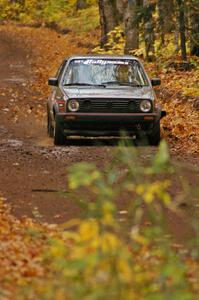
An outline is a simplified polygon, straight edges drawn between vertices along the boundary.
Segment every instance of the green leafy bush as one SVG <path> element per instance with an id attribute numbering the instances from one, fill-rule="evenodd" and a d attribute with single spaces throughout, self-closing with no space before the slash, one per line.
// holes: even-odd
<path id="1" fill-rule="evenodd" d="M 82 219 L 74 220 L 62 225 L 59 236 L 49 239 L 49 246 L 42 263 L 47 266 L 49 271 L 44 279 L 38 278 L 28 286 L 23 286 L 23 290 L 16 299 L 75 300 L 83 299 L 94 300 L 114 299 L 127 300 L 155 300 L 170 299 L 193 300 L 198 298 L 198 269 L 197 256 L 193 257 L 182 249 L 182 251 L 176 251 L 168 237 L 168 233 L 164 218 L 164 209 L 175 211 L 176 207 L 169 193 L 168 188 L 171 183 L 166 174 L 173 172 L 166 143 L 162 141 L 159 150 L 151 162 L 147 163 L 140 160 L 134 148 L 121 146 L 114 162 L 109 165 L 103 173 L 93 164 L 82 163 L 71 166 L 68 181 L 69 186 L 74 192 L 74 202 L 77 189 L 82 197 L 75 199 L 81 204 L 85 211 L 85 215 Z M 124 201 L 122 210 L 118 211 L 117 201 Z M 190 271 L 189 266 L 190 262 L 196 266 L 190 277 Z"/>

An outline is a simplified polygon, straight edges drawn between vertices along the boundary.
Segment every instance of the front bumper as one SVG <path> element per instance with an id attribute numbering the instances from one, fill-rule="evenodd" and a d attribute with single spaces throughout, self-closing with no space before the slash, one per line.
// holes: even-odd
<path id="1" fill-rule="evenodd" d="M 158 111 L 153 113 L 61 113 L 57 114 L 57 120 L 62 130 L 65 135 L 81 135 L 88 136 L 111 135 L 119 135 L 122 129 L 123 130 L 133 134 L 140 130 L 147 131 L 151 131 L 155 123 L 167 114 L 162 111 Z"/>

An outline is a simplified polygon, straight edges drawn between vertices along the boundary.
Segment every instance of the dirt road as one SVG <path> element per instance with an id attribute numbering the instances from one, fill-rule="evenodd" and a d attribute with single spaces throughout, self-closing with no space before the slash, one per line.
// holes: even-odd
<path id="1" fill-rule="evenodd" d="M 35 95 L 31 95 L 27 84 L 32 80 L 34 80 L 31 67 L 28 63 L 27 58 L 28 53 L 22 48 L 18 47 L 17 43 L 5 34 L 0 36 L 0 79 L 1 83 L 0 92 L 0 115 L 1 119 L 0 130 L 0 162 L 1 166 L 0 177 L 0 190 L 3 195 L 12 206 L 12 210 L 15 215 L 19 217 L 26 215 L 34 218 L 40 215 L 42 220 L 54 223 L 63 221 L 76 216 L 80 209 L 71 201 L 66 190 L 66 168 L 73 163 L 83 161 L 94 161 L 100 165 L 110 151 L 109 147 L 96 147 L 90 143 L 82 147 L 76 145 L 68 147 L 54 147 L 52 141 L 47 137 L 46 130 L 46 120 L 45 115 L 41 121 L 36 120 L 34 113 L 35 107 L 38 103 L 34 99 Z M 67 196 L 63 199 L 58 193 L 64 191 Z M 32 108 L 33 113 L 26 112 Z M 45 100 L 41 105 L 45 106 Z"/>
<path id="2" fill-rule="evenodd" d="M 47 137 L 45 115 L 38 120 L 35 112 L 37 107 L 45 107 L 45 101 L 37 101 L 37 95 L 33 94 L 28 87 L 30 82 L 36 85 L 35 77 L 28 60 L 29 55 L 34 56 L 34 51 L 26 50 L 13 38 L 10 38 L 5 32 L 0 34 L 0 117 L 1 121 L 0 126 L 0 191 L 6 199 L 11 205 L 13 214 L 19 217 L 26 215 L 35 218 L 41 218 L 42 221 L 53 223 L 61 223 L 79 214 L 79 209 L 71 199 L 70 192 L 66 187 L 66 177 L 67 167 L 74 163 L 82 161 L 89 161 L 94 162 L 101 167 L 111 159 L 116 146 L 114 142 L 96 146 L 94 142 L 88 140 L 82 147 L 77 142 L 70 146 L 62 147 L 54 147 L 51 140 Z M 182 166 L 182 176 L 186 177 L 190 185 L 193 186 L 199 181 L 199 160 L 197 156 L 193 157 L 184 154 L 172 157 L 174 164 Z M 152 155 L 156 152 L 156 148 L 142 148 L 140 152 L 143 159 L 147 155 Z M 60 191 L 65 193 L 65 197 L 59 195 Z M 179 226 L 177 221 L 175 224 L 176 228 Z"/>

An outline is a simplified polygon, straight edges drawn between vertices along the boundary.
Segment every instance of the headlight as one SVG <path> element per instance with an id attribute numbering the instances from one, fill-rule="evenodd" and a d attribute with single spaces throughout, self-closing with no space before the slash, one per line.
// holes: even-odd
<path id="1" fill-rule="evenodd" d="M 80 106 L 78 101 L 76 100 L 69 100 L 68 103 L 68 110 L 72 112 L 77 112 L 79 110 L 79 106 Z"/>
<path id="2" fill-rule="evenodd" d="M 143 100 L 142 102 L 141 100 L 140 107 L 141 111 L 144 112 L 149 112 L 151 110 L 152 106 L 151 102 L 148 100 Z"/>

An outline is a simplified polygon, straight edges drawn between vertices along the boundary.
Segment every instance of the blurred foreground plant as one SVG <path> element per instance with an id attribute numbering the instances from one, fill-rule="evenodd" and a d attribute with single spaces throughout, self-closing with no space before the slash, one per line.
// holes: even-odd
<path id="1" fill-rule="evenodd" d="M 61 226 L 61 236 L 49 240 L 49 248 L 43 260 L 49 271 L 44 279 L 36 279 L 30 287 L 23 286 L 23 291 L 17 299 L 74 300 L 84 299 L 93 300 L 110 300 L 114 299 L 125 300 L 140 300 L 148 299 L 152 300 L 167 299 L 193 300 L 198 298 L 199 287 L 198 276 L 198 264 L 197 257 L 193 258 L 183 249 L 175 251 L 167 237 L 168 232 L 164 220 L 164 209 L 175 211 L 176 207 L 168 191 L 171 182 L 164 175 L 173 172 L 166 143 L 163 141 L 152 161 L 146 164 L 146 159 L 140 159 L 135 148 L 124 145 L 120 145 L 118 153 L 114 161 L 107 166 L 103 173 L 93 164 L 83 163 L 77 164 L 70 168 L 70 172 L 68 180 L 70 189 L 78 192 L 78 201 L 85 210 L 85 218 L 71 221 Z M 194 265 L 190 276 L 190 264 Z M 122 201 L 122 210 L 118 211 Z"/>

